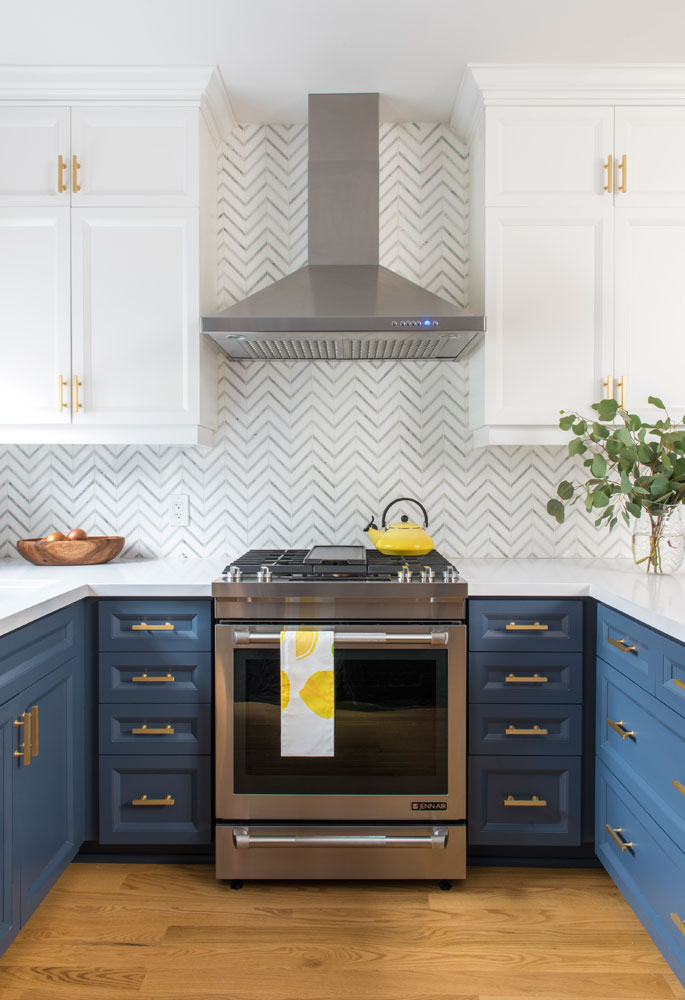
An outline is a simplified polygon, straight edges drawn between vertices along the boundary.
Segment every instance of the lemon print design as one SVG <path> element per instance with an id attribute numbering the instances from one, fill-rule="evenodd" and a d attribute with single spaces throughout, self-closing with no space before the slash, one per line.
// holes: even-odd
<path id="1" fill-rule="evenodd" d="M 302 631 L 298 630 L 296 633 L 295 648 L 296 659 L 298 660 L 310 655 L 316 646 L 318 637 L 318 632 L 312 631 Z"/>
<path id="2" fill-rule="evenodd" d="M 280 672 L 281 684 L 281 711 L 284 711 L 288 706 L 290 699 L 290 679 L 285 671 L 281 670 Z"/>
<path id="3" fill-rule="evenodd" d="M 302 699 L 309 709 L 321 718 L 330 719 L 334 714 L 334 670 L 322 670 L 314 673 L 308 678 L 299 693 Z"/>

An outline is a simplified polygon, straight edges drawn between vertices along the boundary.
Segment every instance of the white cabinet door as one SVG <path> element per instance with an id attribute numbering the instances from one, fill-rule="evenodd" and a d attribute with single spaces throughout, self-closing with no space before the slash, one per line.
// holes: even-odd
<path id="1" fill-rule="evenodd" d="M 625 192 L 617 189 L 616 206 L 641 205 L 685 205 L 685 107 L 617 107 L 615 115 L 615 146 L 617 165 L 617 184 L 623 181 L 623 171 L 618 168 L 625 156 Z"/>
<path id="2" fill-rule="evenodd" d="M 74 424 L 186 424 L 198 422 L 199 362 L 198 209 L 124 209 L 72 210 L 72 320 L 73 374 L 80 380 L 79 399 L 83 406 L 73 417 Z"/>
<path id="3" fill-rule="evenodd" d="M 486 310 L 488 329 L 484 339 L 485 385 L 484 424 L 557 426 L 560 408 L 588 411 L 591 403 L 602 397 L 602 380 L 611 370 L 613 334 L 613 272 L 612 205 L 601 201 L 594 212 L 571 208 L 488 209 L 486 213 Z"/>
<path id="4" fill-rule="evenodd" d="M 78 162 L 77 181 L 79 189 L 72 192 L 72 205 L 80 207 L 197 205 L 199 201 L 198 182 L 199 142 L 199 111 L 194 108 L 130 107 L 76 107 L 72 109 L 71 149 Z"/>
<path id="5" fill-rule="evenodd" d="M 573 108 L 546 107 L 524 108 L 494 108 L 486 109 L 486 145 L 485 202 L 490 206 L 566 205 L 584 203 L 593 204 L 601 199 L 611 202 L 611 195 L 604 190 L 608 172 L 603 166 L 613 149 L 613 109 L 601 107 Z"/>
<path id="6" fill-rule="evenodd" d="M 646 404 L 649 395 L 661 397 L 669 409 L 671 416 L 680 420 L 685 412 L 685 206 L 678 208 L 616 208 L 616 349 L 615 372 L 617 377 L 626 376 L 626 405 L 629 410 L 656 420 L 659 412 Z"/>
<path id="7" fill-rule="evenodd" d="M 70 147 L 68 107 L 7 107 L 0 107 L 0 206 L 52 206 L 69 205 L 69 155 Z M 64 166 L 60 169 L 59 156 Z"/>
<path id="8" fill-rule="evenodd" d="M 69 238 L 69 209 L 0 208 L 0 349 L 2 380 L 0 395 L 0 425 L 69 423 L 70 339 Z M 58 407 L 58 377 L 68 383 L 63 388 L 64 407 Z M 3 433 L 0 440 L 13 440 Z"/>

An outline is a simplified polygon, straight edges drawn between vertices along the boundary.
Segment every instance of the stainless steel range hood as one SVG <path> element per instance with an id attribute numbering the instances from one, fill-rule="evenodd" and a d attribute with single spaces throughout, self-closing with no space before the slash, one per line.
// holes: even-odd
<path id="1" fill-rule="evenodd" d="M 248 360 L 457 359 L 485 329 L 484 316 L 464 316 L 455 305 L 378 264 L 379 250 L 379 211 L 378 94 L 309 95 L 308 265 L 214 316 L 202 319 L 202 332 L 212 337 L 231 359 Z"/>

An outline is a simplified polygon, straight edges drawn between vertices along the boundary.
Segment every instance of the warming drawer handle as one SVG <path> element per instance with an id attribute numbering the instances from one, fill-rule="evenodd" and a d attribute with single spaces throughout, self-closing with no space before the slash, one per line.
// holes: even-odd
<path id="1" fill-rule="evenodd" d="M 335 645 L 360 644 L 413 644 L 422 643 L 436 645 L 446 645 L 448 641 L 448 632 L 417 633 L 409 634 L 377 632 L 354 633 L 348 632 L 335 632 L 334 637 Z M 250 632 L 246 630 L 233 630 L 233 642 L 235 646 L 256 643 L 280 643 L 280 633 L 270 633 Z"/>
<path id="2" fill-rule="evenodd" d="M 444 828 L 433 829 L 431 833 L 423 836 L 419 835 L 347 834 L 281 834 L 277 835 L 251 834 L 248 828 L 233 828 L 233 838 L 236 848 L 245 849 L 261 847 L 373 847 L 377 848 L 402 847 L 445 848 L 448 840 L 448 830 Z"/>

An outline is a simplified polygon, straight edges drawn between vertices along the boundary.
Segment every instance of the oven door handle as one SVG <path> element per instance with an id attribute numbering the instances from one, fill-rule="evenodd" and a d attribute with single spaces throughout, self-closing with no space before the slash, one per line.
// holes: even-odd
<path id="1" fill-rule="evenodd" d="M 235 827 L 233 831 L 233 838 L 236 848 L 243 849 L 269 847 L 365 847 L 385 848 L 397 847 L 446 848 L 448 839 L 448 828 L 433 828 L 424 835 L 410 834 L 387 835 L 381 834 L 348 834 L 344 833 L 316 834 L 253 834 L 247 827 Z"/>
<path id="2" fill-rule="evenodd" d="M 353 644 L 415 644 L 448 645 L 448 633 L 443 630 L 426 633 L 347 632 L 334 632 L 334 644 L 341 646 Z M 254 644 L 280 644 L 280 633 L 251 632 L 247 630 L 237 629 L 233 632 L 233 646 L 240 646 Z"/>

